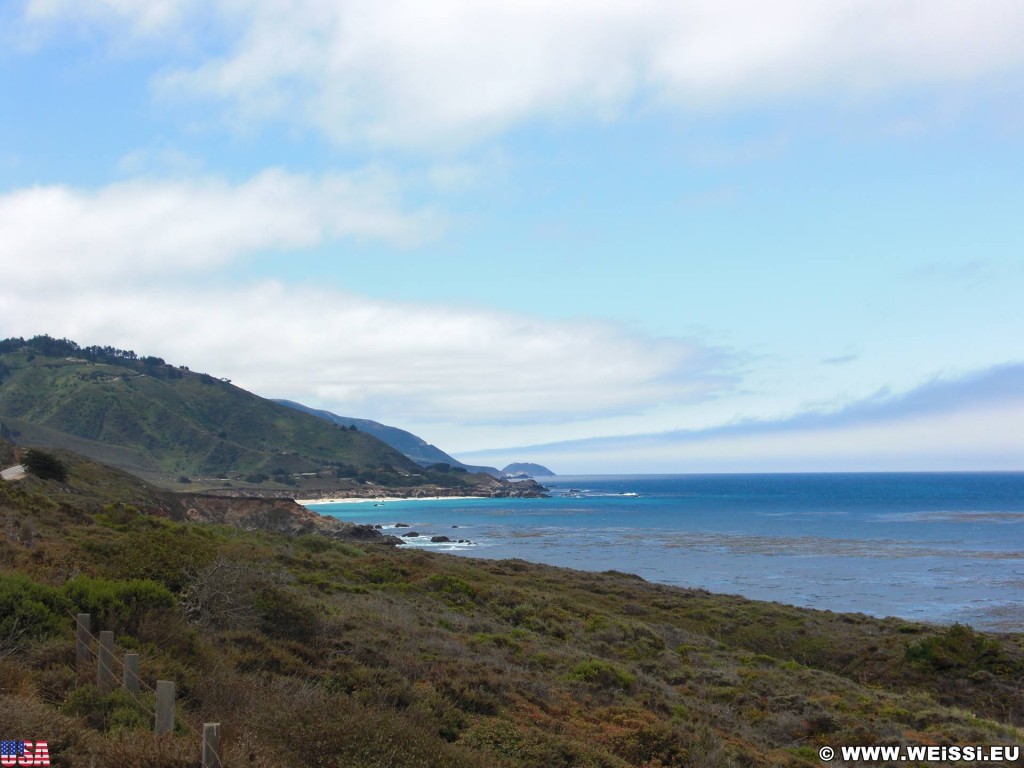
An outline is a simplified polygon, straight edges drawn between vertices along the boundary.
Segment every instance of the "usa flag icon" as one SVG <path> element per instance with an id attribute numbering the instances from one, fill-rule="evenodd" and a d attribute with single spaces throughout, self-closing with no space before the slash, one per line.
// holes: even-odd
<path id="1" fill-rule="evenodd" d="M 19 757 L 24 755 L 25 749 L 25 740 L 18 741 L 12 740 L 3 740 L 0 744 L 0 756 L 8 758 L 13 757 Z"/>
<path id="2" fill-rule="evenodd" d="M 11 766 L 51 766 L 47 741 L 39 741 L 35 742 L 24 740 L 1 740 L 0 745 L 0 765 L 4 768 Z"/>

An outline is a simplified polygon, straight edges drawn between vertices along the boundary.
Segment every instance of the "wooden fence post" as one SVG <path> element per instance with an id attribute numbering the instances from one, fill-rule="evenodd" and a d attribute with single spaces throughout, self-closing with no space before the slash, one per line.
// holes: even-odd
<path id="1" fill-rule="evenodd" d="M 101 693 L 105 694 L 111 692 L 115 686 L 114 663 L 114 633 L 110 631 L 101 631 L 99 637 L 99 647 L 97 671 L 97 685 Z"/>
<path id="2" fill-rule="evenodd" d="M 89 637 L 91 618 L 90 614 L 86 613 L 78 613 L 76 619 L 76 667 L 80 673 L 88 669 L 90 660 Z"/>
<path id="3" fill-rule="evenodd" d="M 155 734 L 160 735 L 173 732 L 174 723 L 174 697 L 175 685 L 173 681 L 157 681 L 156 692 Z"/>
<path id="4" fill-rule="evenodd" d="M 219 754 L 220 742 L 220 723 L 205 723 L 203 727 L 203 737 L 201 761 L 202 768 L 222 768 L 222 765 Z"/>
<path id="5" fill-rule="evenodd" d="M 138 699 L 140 692 L 140 668 L 139 655 L 136 653 L 126 653 L 124 656 L 122 685 L 129 693 L 133 698 Z"/>

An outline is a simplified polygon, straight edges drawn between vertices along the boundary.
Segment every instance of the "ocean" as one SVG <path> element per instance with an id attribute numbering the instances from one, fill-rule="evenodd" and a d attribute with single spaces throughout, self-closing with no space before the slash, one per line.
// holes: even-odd
<path id="1" fill-rule="evenodd" d="M 1024 631 L 1024 473 L 871 473 L 867 474 L 785 474 L 555 477 L 544 481 L 552 496 L 545 499 L 470 499 L 397 501 L 310 505 L 315 510 L 355 522 L 378 524 L 391 534 L 420 533 L 405 545 L 481 558 L 513 558 L 586 570 L 617 570 L 638 574 L 646 580 L 808 607 L 941 623 L 963 622 L 983 630 Z M 448 536 L 453 543 L 431 543 L 431 536 Z"/>

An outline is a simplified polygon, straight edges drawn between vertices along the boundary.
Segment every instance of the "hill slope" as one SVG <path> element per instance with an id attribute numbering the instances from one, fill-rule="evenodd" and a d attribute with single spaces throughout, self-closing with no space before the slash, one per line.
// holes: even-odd
<path id="1" fill-rule="evenodd" d="M 494 467 L 466 465 L 414 434 L 407 431 L 371 420 L 341 416 L 326 410 L 312 408 L 290 400 L 278 399 L 273 402 L 319 417 L 334 424 L 345 426 L 355 426 L 360 430 L 371 434 L 419 464 L 426 466 L 437 464 L 444 464 L 465 469 L 469 472 L 484 472 L 496 477 L 501 477 L 502 473 Z"/>
<path id="2" fill-rule="evenodd" d="M 339 427 L 257 396 L 220 379 L 119 350 L 79 347 L 72 342 L 39 337 L 26 342 L 20 339 L 0 341 L 0 435 L 17 438 L 17 442 L 71 449 L 165 484 L 182 475 L 192 477 L 288 476 L 327 470 L 344 477 L 370 471 L 407 479 L 421 474 L 420 466 L 369 434 Z"/>
<path id="3" fill-rule="evenodd" d="M 801 609 L 655 584 L 618 572 L 589 573 L 512 561 L 477 560 L 323 536 L 288 536 L 167 520 L 152 508 L 169 495 L 69 456 L 69 481 L 0 481 L 0 605 L 0 718 L 8 732 L 48 741 L 55 764 L 72 768 L 194 768 L 199 741 L 192 731 L 205 722 L 222 722 L 224 765 L 275 768 L 343 765 L 352 768 L 707 768 L 726 766 L 813 768 L 822 745 L 1022 744 L 1024 653 L 1020 635 L 989 635 L 968 629 Z M 153 739 L 151 693 L 134 702 L 123 690 L 103 695 L 95 686 L 95 670 L 74 670 L 74 620 L 80 610 L 93 614 L 92 631 L 113 630 L 118 649 L 139 652 L 145 685 L 161 679 L 177 683 L 177 730 L 167 738 Z"/>

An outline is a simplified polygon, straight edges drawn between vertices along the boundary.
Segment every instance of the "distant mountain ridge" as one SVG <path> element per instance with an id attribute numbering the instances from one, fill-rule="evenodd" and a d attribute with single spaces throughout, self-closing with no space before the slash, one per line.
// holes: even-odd
<path id="1" fill-rule="evenodd" d="M 554 472 L 540 464 L 525 462 L 513 462 L 505 467 L 502 471 L 503 475 L 507 477 L 553 477 L 557 475 Z"/>
<path id="2" fill-rule="evenodd" d="M 346 426 L 355 426 L 360 430 L 371 434 L 414 461 L 423 466 L 446 464 L 464 469 L 469 472 L 484 472 L 500 478 L 503 473 L 494 467 L 468 465 L 459 461 L 435 446 L 410 432 L 367 419 L 341 416 L 326 410 L 316 409 L 287 399 L 275 399 L 274 402 L 313 415 L 337 425 Z"/>

